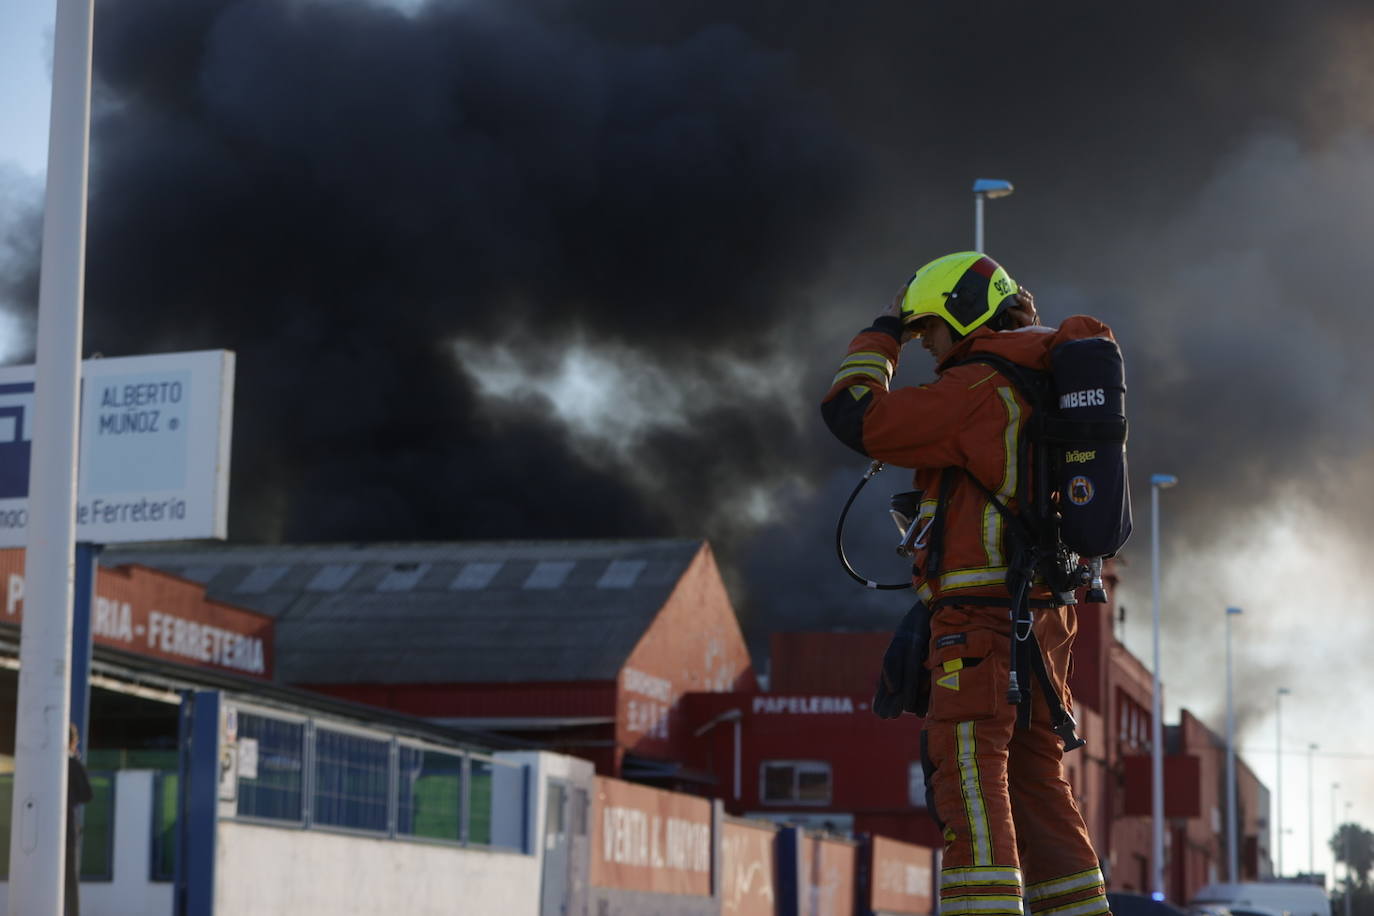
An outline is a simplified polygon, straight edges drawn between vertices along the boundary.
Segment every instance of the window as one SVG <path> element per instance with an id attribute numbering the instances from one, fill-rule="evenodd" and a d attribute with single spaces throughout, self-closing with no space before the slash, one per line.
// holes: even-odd
<path id="1" fill-rule="evenodd" d="M 1134 752 L 1148 747 L 1150 742 L 1151 718 L 1150 712 L 1123 691 L 1118 688 L 1118 716 L 1117 739 L 1127 752 Z"/>
<path id="2" fill-rule="evenodd" d="M 272 711 L 250 712 L 236 705 L 239 750 L 247 740 L 257 742 L 256 766 L 238 770 L 237 813 L 240 817 L 290 822 L 301 826 L 355 830 L 394 838 L 421 839 L 529 853 L 523 818 L 496 820 L 494 812 L 528 804 L 527 765 L 494 759 L 457 748 L 447 748 L 353 726 L 315 720 L 278 718 Z M 175 814 L 177 791 L 175 774 L 168 773 L 155 784 L 153 881 L 170 876 L 175 860 Z"/>
<path id="3" fill-rule="evenodd" d="M 761 766 L 761 801 L 766 804 L 827 805 L 831 799 L 831 771 L 828 763 L 816 761 L 766 761 Z"/>
<path id="4" fill-rule="evenodd" d="M 382 832 L 388 829 L 388 784 L 390 760 L 390 740 L 316 728 L 313 806 L 313 823 L 321 825 Z"/>
<path id="5" fill-rule="evenodd" d="M 492 761 L 473 757 L 470 766 L 468 842 L 489 846 L 492 842 L 493 786 L 494 766 Z"/>
<path id="6" fill-rule="evenodd" d="M 258 743 L 258 776 L 253 779 L 239 778 L 237 812 L 240 816 L 297 822 L 303 821 L 303 787 L 305 736 L 305 723 L 291 722 L 240 711 L 238 715 L 238 739 L 255 739 Z"/>
<path id="7" fill-rule="evenodd" d="M 402 745 L 399 749 L 399 786 L 397 834 L 454 841 L 461 841 L 462 756 Z"/>

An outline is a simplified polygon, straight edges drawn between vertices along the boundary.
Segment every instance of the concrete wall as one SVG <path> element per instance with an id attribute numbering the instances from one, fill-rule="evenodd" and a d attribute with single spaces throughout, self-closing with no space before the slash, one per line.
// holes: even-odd
<path id="1" fill-rule="evenodd" d="M 115 774 L 113 863 L 114 877 L 111 882 L 83 882 L 80 887 L 80 905 L 82 916 L 171 916 L 173 903 L 172 883 L 155 883 L 149 880 L 151 861 L 151 831 L 154 773 L 150 771 L 126 770 Z M 0 911 L 7 911 L 7 883 L 0 883 Z"/>
<path id="2" fill-rule="evenodd" d="M 544 914 L 546 902 L 550 911 L 560 911 L 568 916 L 584 916 L 588 911 L 589 845 L 585 830 L 590 813 L 590 801 L 595 776 L 593 765 L 587 760 L 544 752 L 503 752 L 494 755 L 504 762 L 524 765 L 529 771 L 529 800 L 525 813 L 525 831 L 532 850 L 539 863 L 534 889 L 538 894 L 535 908 L 527 911 L 532 914 Z M 565 840 L 567 844 L 566 872 L 561 872 L 544 861 L 550 839 L 546 832 L 550 781 L 559 781 L 569 790 Z M 584 803 L 580 818 L 584 833 L 578 834 L 574 829 L 574 822 L 579 816 L 572 810 L 579 798 Z M 524 910 L 507 909 L 494 912 L 518 914 Z M 508 822 L 503 830 L 512 831 L 514 826 Z M 575 789 L 581 796 L 572 795 Z"/>
<path id="3" fill-rule="evenodd" d="M 536 914 L 538 910 L 540 863 L 536 856 L 405 841 L 379 839 L 315 830 L 302 830 L 223 821 L 218 826 L 215 878 L 215 916 L 268 916 L 278 914 L 327 913 L 332 915 L 390 913 L 421 914 L 486 913 Z"/>

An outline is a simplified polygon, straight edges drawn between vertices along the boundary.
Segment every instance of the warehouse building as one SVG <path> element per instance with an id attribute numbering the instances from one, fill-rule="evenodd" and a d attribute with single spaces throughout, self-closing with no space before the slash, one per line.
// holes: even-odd
<path id="1" fill-rule="evenodd" d="M 255 547 L 211 545 L 109 550 L 104 562 L 147 565 L 201 584 L 209 598 L 250 609 L 272 620 L 277 640 L 275 678 L 280 682 L 454 726 L 496 730 L 592 760 L 603 775 L 669 783 L 693 778 L 681 765 L 688 741 L 680 698 L 687 693 L 756 690 L 749 653 L 708 543 L 692 540 L 546 542 L 531 541 Z"/>

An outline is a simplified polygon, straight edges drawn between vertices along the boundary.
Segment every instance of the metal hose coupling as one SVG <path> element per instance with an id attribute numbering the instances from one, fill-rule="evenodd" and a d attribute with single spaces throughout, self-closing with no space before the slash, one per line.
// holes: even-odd
<path id="1" fill-rule="evenodd" d="M 1022 692 L 1019 686 L 1019 680 L 1017 671 L 1014 666 L 1010 672 L 1006 697 L 1006 701 L 1008 705 L 1019 706 L 1023 699 Z"/>
<path id="2" fill-rule="evenodd" d="M 1056 733 L 1063 743 L 1065 752 L 1075 750 L 1085 745 L 1085 740 L 1078 736 L 1076 729 L 1076 719 L 1065 709 L 1062 716 L 1051 728 Z"/>
<path id="3" fill-rule="evenodd" d="M 1088 568 L 1090 576 L 1089 588 L 1084 599 L 1089 603 L 1106 603 L 1108 599 L 1105 589 L 1102 576 L 1103 562 L 1103 557 L 1094 557 L 1089 560 Z"/>

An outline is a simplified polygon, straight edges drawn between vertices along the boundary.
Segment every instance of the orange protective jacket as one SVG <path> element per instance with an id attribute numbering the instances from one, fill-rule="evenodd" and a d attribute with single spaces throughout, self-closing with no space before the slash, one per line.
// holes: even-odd
<path id="1" fill-rule="evenodd" d="M 915 470 L 915 488 L 922 491 L 921 525 L 935 514 L 943 468 L 964 467 L 1014 511 L 1019 473 L 1018 441 L 1032 409 L 1006 377 L 986 363 L 954 365 L 982 353 L 990 353 L 1032 369 L 1048 370 L 1051 349 L 1068 340 L 1112 336 L 1108 326 L 1088 316 L 1073 316 L 1056 328 L 1036 326 L 998 333 L 982 327 L 958 342 L 940 363 L 934 383 L 888 391 L 898 361 L 901 327 L 896 317 L 885 316 L 854 338 L 823 402 L 821 411 L 828 426 L 840 440 L 869 458 Z M 944 598 L 967 596 L 1007 597 L 1005 583 L 1009 554 L 1005 519 L 964 473 L 956 476 L 945 515 L 940 567 L 934 576 L 925 576 L 925 557 L 918 553 L 913 584 L 928 606 Z M 1042 586 L 1031 593 L 1036 599 L 1049 596 Z"/>

